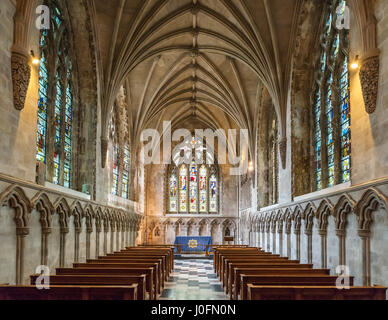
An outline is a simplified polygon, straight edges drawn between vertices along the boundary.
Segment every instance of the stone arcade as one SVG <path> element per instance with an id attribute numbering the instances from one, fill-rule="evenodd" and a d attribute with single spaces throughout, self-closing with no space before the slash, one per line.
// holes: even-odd
<path id="1" fill-rule="evenodd" d="M 85 264 L 130 247 L 131 259 L 141 256 L 138 268 L 155 268 L 155 277 L 166 290 L 153 289 L 149 274 L 144 285 L 136 274 L 140 287 L 130 289 L 134 297 L 149 294 L 164 299 L 227 299 L 205 256 L 194 262 L 176 259 L 174 272 L 166 267 L 166 259 L 173 259 L 162 245 L 172 245 L 177 236 L 211 236 L 213 245 L 246 245 L 287 258 L 335 273 L 338 266 L 347 266 L 356 286 L 388 285 L 388 94 L 388 19 L 387 0 L 162 0 L 82 0 L 69 2 L 64 0 L 0 0 L 0 6 L 0 138 L 0 284 L 28 285 L 39 266 L 46 266 L 54 276 L 56 268 L 71 269 L 74 263 Z M 237 139 L 224 138 L 229 155 L 219 153 L 221 140 L 216 137 L 214 145 L 199 140 L 194 131 L 208 129 L 220 133 L 234 130 L 249 133 L 246 152 Z M 161 159 L 185 139 L 168 162 L 146 164 L 144 132 L 151 129 L 161 133 L 151 151 L 160 150 Z M 182 278 L 187 269 L 208 281 L 210 286 L 187 289 L 189 285 L 163 279 L 163 274 L 174 273 L 172 279 Z M 162 139 L 166 121 L 171 123 L 171 132 L 186 128 L 187 134 L 178 141 Z M 230 160 L 234 157 L 247 162 L 247 171 L 240 175 L 231 175 L 229 170 L 239 165 Z M 37 28 L 40 15 L 49 13 L 50 28 Z M 178 162 L 184 152 L 193 156 L 193 162 Z M 157 253 L 156 261 L 148 261 L 147 249 Z"/>

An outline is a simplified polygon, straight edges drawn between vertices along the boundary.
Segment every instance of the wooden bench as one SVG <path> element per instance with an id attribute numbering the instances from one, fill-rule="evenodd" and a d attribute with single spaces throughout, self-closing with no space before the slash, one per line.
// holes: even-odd
<path id="1" fill-rule="evenodd" d="M 226 269 L 224 281 L 223 285 L 227 288 L 234 283 L 234 268 L 254 268 L 258 269 L 279 268 L 294 268 L 312 269 L 314 265 L 310 264 L 285 263 L 270 263 L 252 262 L 248 262 L 232 261 L 228 263 L 228 268 Z"/>
<path id="2" fill-rule="evenodd" d="M 51 285 L 49 290 L 45 289 L 39 290 L 34 285 L 24 286 L 0 286 L 0 300 L 137 300 L 137 294 L 138 284 L 131 284 L 133 285 L 121 286 L 63 286 Z"/>
<path id="3" fill-rule="evenodd" d="M 240 274 L 240 296 L 241 300 L 247 300 L 247 287 L 248 283 L 256 285 L 283 286 L 336 286 L 337 276 L 326 276 L 307 274 L 309 275 L 266 275 Z M 350 286 L 353 286 L 353 277 L 350 277 Z M 239 297 L 233 297 L 236 299 Z"/>
<path id="4" fill-rule="evenodd" d="M 141 275 L 121 276 L 99 275 L 50 275 L 50 287 L 55 286 L 67 286 L 71 287 L 78 286 L 125 286 L 131 286 L 136 283 L 137 287 L 137 298 L 140 300 L 145 300 L 146 298 L 145 291 L 146 293 L 146 275 L 145 274 Z M 31 282 L 31 286 L 35 287 L 36 279 L 41 275 L 30 275 Z"/>
<path id="5" fill-rule="evenodd" d="M 121 253 L 142 254 L 154 256 L 161 255 L 165 256 L 168 263 L 170 267 L 170 270 L 172 270 L 174 266 L 174 250 L 172 249 L 164 249 L 144 248 L 133 247 L 131 248 L 127 248 L 119 252 Z"/>
<path id="6" fill-rule="evenodd" d="M 141 259 L 145 258 L 147 259 L 154 258 L 158 258 L 163 260 L 164 268 L 170 273 L 172 269 L 168 260 L 167 255 L 154 254 L 150 253 L 116 253 L 114 254 L 109 254 L 106 256 L 100 256 L 99 255 L 98 260 L 107 259 Z"/>
<path id="7" fill-rule="evenodd" d="M 220 278 L 224 273 L 227 268 L 227 261 L 234 261 L 246 259 L 244 260 L 248 261 L 255 261 L 265 263 L 299 263 L 299 261 L 291 260 L 287 260 L 289 259 L 281 257 L 277 257 L 263 256 L 264 257 L 256 256 L 222 256 L 220 266 L 218 271 Z"/>
<path id="8" fill-rule="evenodd" d="M 293 263 L 285 262 L 268 262 L 264 263 L 260 261 L 251 260 L 245 261 L 247 260 L 227 260 L 226 263 L 227 267 L 224 273 L 223 281 L 223 285 L 227 288 L 230 281 L 234 284 L 234 268 L 256 268 L 260 269 L 279 268 L 297 268 L 312 269 L 314 265 L 310 264 Z"/>
<path id="9" fill-rule="evenodd" d="M 334 286 L 261 286 L 248 283 L 247 288 L 248 293 L 246 298 L 249 300 L 386 300 L 386 287 L 379 286 L 367 287 L 351 287 L 348 289 L 338 289 Z"/>
<path id="10" fill-rule="evenodd" d="M 151 301 L 152 300 L 156 299 L 157 286 L 154 282 L 154 275 L 153 268 L 124 268 L 120 269 L 118 268 L 114 269 L 96 268 L 57 268 L 57 275 L 79 275 L 110 276 L 126 276 L 139 275 L 146 274 L 146 289 L 148 293 L 149 291 Z"/>
<path id="11" fill-rule="evenodd" d="M 152 266 L 152 260 L 149 261 L 149 264 L 144 263 L 144 260 L 136 260 L 132 260 L 128 261 L 128 260 L 121 261 L 119 260 L 118 262 L 106 261 L 94 260 L 96 261 L 84 263 L 74 263 L 73 266 L 75 268 L 91 268 L 95 267 L 110 268 L 127 268 L 133 266 L 139 266 L 143 265 L 148 266 Z M 164 283 L 167 275 L 163 269 L 160 269 L 162 265 L 161 263 L 158 263 L 158 266 L 157 271 L 160 277 L 160 283 L 162 287 L 164 287 Z"/>
<path id="12" fill-rule="evenodd" d="M 164 285 L 164 277 L 159 267 L 158 263 L 153 262 L 149 263 L 135 262 L 131 262 L 133 263 L 127 263 L 124 265 L 120 267 L 114 265 L 109 267 L 101 263 L 79 264 L 75 264 L 74 268 L 79 269 L 79 268 L 84 269 L 84 268 L 93 269 L 128 269 L 132 270 L 136 269 L 149 268 L 153 268 L 153 281 L 158 293 L 161 293 L 161 291 Z"/>
<path id="13" fill-rule="evenodd" d="M 248 275 L 253 275 L 257 276 L 262 275 L 284 276 L 282 275 L 289 276 L 299 275 L 306 276 L 317 276 L 315 275 L 324 276 L 330 276 L 330 269 L 294 268 L 277 268 L 263 269 L 255 268 L 239 267 L 234 269 L 234 277 L 233 275 L 234 282 L 229 282 L 229 289 L 230 299 L 234 299 L 237 300 L 241 289 L 240 276 L 241 274 Z"/>

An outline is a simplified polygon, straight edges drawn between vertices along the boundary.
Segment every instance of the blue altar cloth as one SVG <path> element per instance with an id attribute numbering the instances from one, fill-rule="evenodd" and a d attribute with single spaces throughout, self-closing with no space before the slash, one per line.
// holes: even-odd
<path id="1" fill-rule="evenodd" d="M 199 252 L 197 251 L 205 252 L 206 250 L 206 245 L 211 245 L 212 243 L 212 238 L 209 236 L 177 236 L 174 243 L 175 245 L 179 244 L 181 247 L 181 252 Z M 177 248 L 175 248 L 175 252 L 177 252 Z M 211 248 L 209 248 L 209 251 L 211 251 Z"/>

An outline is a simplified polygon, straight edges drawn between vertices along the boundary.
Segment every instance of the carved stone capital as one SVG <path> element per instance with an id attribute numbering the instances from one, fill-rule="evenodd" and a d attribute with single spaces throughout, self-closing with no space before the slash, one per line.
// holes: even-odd
<path id="1" fill-rule="evenodd" d="M 17 227 L 16 230 L 16 235 L 25 236 L 27 236 L 29 233 L 29 228 L 27 227 Z"/>
<path id="2" fill-rule="evenodd" d="M 14 105 L 17 110 L 21 110 L 24 109 L 25 102 L 28 88 L 31 74 L 31 68 L 29 64 L 29 57 L 19 52 L 12 52 L 11 61 L 12 80 L 13 84 L 13 89 Z"/>
<path id="3" fill-rule="evenodd" d="M 50 227 L 43 227 L 42 229 L 42 233 L 48 235 L 46 234 L 50 234 L 52 232 L 52 228 Z"/>
<path id="4" fill-rule="evenodd" d="M 346 230 L 342 229 L 337 229 L 336 231 L 336 235 L 339 237 L 343 237 L 346 236 Z"/>
<path id="5" fill-rule="evenodd" d="M 362 90 L 365 106 L 366 112 L 371 115 L 376 110 L 379 80 L 379 58 L 378 54 L 373 56 L 368 56 L 362 61 L 362 65 L 360 69 L 360 78 Z"/>
<path id="6" fill-rule="evenodd" d="M 318 229 L 318 234 L 321 236 L 327 236 L 327 230 L 325 229 L 320 229 L 319 231 Z"/>
<path id="7" fill-rule="evenodd" d="M 370 230 L 363 230 L 359 229 L 358 231 L 358 235 L 362 238 L 370 238 Z"/>
<path id="8" fill-rule="evenodd" d="M 69 228 L 67 227 L 63 227 L 62 229 L 61 227 L 60 233 L 65 234 L 69 233 Z"/>

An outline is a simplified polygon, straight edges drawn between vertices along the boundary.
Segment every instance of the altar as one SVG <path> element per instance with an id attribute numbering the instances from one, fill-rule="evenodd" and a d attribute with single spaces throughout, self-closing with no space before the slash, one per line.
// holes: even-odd
<path id="1" fill-rule="evenodd" d="M 175 252 L 190 253 L 207 252 L 211 250 L 212 239 L 211 236 L 177 236 L 174 243 L 175 245 Z M 177 249 L 179 248 L 180 250 Z"/>

